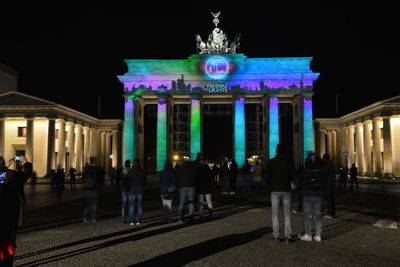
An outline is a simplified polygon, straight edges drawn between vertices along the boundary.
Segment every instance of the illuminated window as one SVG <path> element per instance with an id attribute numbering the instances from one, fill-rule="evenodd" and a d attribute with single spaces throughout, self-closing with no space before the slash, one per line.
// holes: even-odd
<path id="1" fill-rule="evenodd" d="M 26 137 L 27 135 L 27 127 L 18 127 L 18 137 Z"/>

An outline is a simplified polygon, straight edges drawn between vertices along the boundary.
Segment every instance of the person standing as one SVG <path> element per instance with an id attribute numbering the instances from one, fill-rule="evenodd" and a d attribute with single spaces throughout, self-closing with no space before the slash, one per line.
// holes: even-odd
<path id="1" fill-rule="evenodd" d="M 18 170 L 18 175 L 21 176 L 22 182 L 22 184 L 20 184 L 20 195 L 21 199 L 20 206 L 20 211 L 19 216 L 20 214 L 19 223 L 19 227 L 22 227 L 23 223 L 23 219 L 24 209 L 26 202 L 26 198 L 24 190 L 24 186 L 26 182 L 32 175 L 33 170 L 33 166 L 31 162 L 29 162 L 27 158 L 25 156 L 21 155 L 20 157 L 19 155 L 20 160 L 20 164 L 16 166 L 19 171 Z"/>
<path id="2" fill-rule="evenodd" d="M 174 172 L 172 163 L 170 160 L 166 160 L 164 165 L 164 169 L 160 174 L 161 197 L 162 201 L 163 209 L 163 214 L 164 222 L 169 223 L 167 222 L 171 222 L 172 205 L 176 188 L 175 184 L 176 182 L 176 176 Z"/>
<path id="3" fill-rule="evenodd" d="M 325 194 L 324 209 L 326 213 L 324 216 L 325 219 L 328 219 L 335 218 L 336 213 L 335 202 L 335 175 L 336 177 L 335 171 L 335 167 L 333 163 L 330 159 L 330 155 L 325 153 L 323 156 L 323 162 L 325 178 Z"/>
<path id="4" fill-rule="evenodd" d="M 243 192 L 246 193 L 250 193 L 252 177 L 251 174 L 251 166 L 248 161 L 246 158 L 245 163 L 242 167 L 243 179 L 242 177 L 243 183 Z"/>
<path id="5" fill-rule="evenodd" d="M 199 157 L 196 161 L 197 165 L 197 169 L 196 171 L 197 175 L 196 180 L 196 185 L 197 183 L 196 189 L 198 197 L 199 213 L 199 217 L 203 219 L 203 210 L 205 202 L 204 199 L 206 200 L 208 208 L 208 218 L 212 218 L 213 205 L 211 197 L 211 189 L 213 181 L 212 172 L 207 163 L 201 160 L 201 155 L 202 154 L 198 153 L 198 157 Z"/>
<path id="6" fill-rule="evenodd" d="M 90 164 L 86 165 L 82 176 L 84 193 L 86 202 L 86 205 L 84 209 L 83 218 L 84 223 L 89 222 L 89 221 L 95 223 L 96 221 L 96 217 L 98 198 L 98 194 L 101 184 L 102 177 L 104 176 L 104 172 L 102 168 L 96 165 L 96 158 L 90 158 Z"/>
<path id="7" fill-rule="evenodd" d="M 291 184 L 295 178 L 295 169 L 292 163 L 285 157 L 285 148 L 283 144 L 279 143 L 276 149 L 276 156 L 267 162 L 264 175 L 268 186 L 271 192 L 272 219 L 273 235 L 273 239 L 280 242 L 280 237 L 278 215 L 280 201 L 282 200 L 285 219 L 284 230 L 285 242 L 292 242 L 291 215 Z"/>
<path id="8" fill-rule="evenodd" d="M 179 205 L 179 221 L 182 222 L 184 221 L 184 205 L 187 203 L 189 207 L 189 220 L 193 222 L 194 216 L 194 202 L 195 190 L 196 168 L 196 163 L 192 161 L 183 161 L 177 169 L 177 186 L 179 189 L 179 194 L 180 198 Z"/>
<path id="9" fill-rule="evenodd" d="M 132 166 L 132 169 L 129 170 L 127 176 L 127 181 L 130 187 L 128 195 L 129 207 L 129 217 L 130 225 L 140 225 L 142 222 L 142 203 L 143 199 L 144 187 L 146 184 L 147 179 L 146 174 L 141 168 L 139 159 L 135 159 Z M 135 217 L 135 207 L 137 212 Z"/>
<path id="10" fill-rule="evenodd" d="M 114 187 L 115 180 L 116 170 L 114 167 L 111 167 L 108 174 L 109 175 L 110 183 L 111 187 Z"/>
<path id="11" fill-rule="evenodd" d="M 61 169 L 61 164 L 57 164 L 57 170 L 55 176 L 56 186 L 56 190 L 58 197 L 61 197 L 63 189 L 64 189 L 65 174 L 62 168 Z"/>
<path id="12" fill-rule="evenodd" d="M 353 183 L 356 183 L 356 188 L 358 192 L 359 187 L 358 189 L 358 180 L 357 176 L 358 172 L 358 168 L 356 167 L 354 163 L 353 162 L 352 166 L 349 171 L 350 173 L 350 179 L 351 185 L 349 191 L 352 191 L 353 189 Z"/>
<path id="13" fill-rule="evenodd" d="M 229 182 L 230 194 L 235 194 L 236 192 L 237 175 L 238 165 L 234 158 L 233 158 L 229 167 L 230 171 L 229 172 Z"/>
<path id="14" fill-rule="evenodd" d="M 16 248 L 16 238 L 20 215 L 19 216 L 22 197 L 20 195 L 21 191 L 19 187 L 23 186 L 24 182 L 23 176 L 19 175 L 15 171 L 9 170 L 6 166 L 4 158 L 0 155 L 0 232 L 0 266 L 13 266 L 14 255 Z M 13 162 L 13 158 L 10 162 Z"/>
<path id="15" fill-rule="evenodd" d="M 262 190 L 263 185 L 262 180 L 262 168 L 259 161 L 256 161 L 254 169 L 254 176 L 253 181 L 255 186 L 256 192 L 261 192 Z"/>
<path id="16" fill-rule="evenodd" d="M 121 218 L 124 223 L 128 223 L 129 207 L 129 203 L 128 199 L 129 195 L 129 192 L 131 188 L 128 182 L 128 174 L 131 168 L 131 161 L 127 159 L 124 163 L 124 167 L 121 172 L 121 201 L 122 199 L 121 207 Z"/>
<path id="17" fill-rule="evenodd" d="M 314 152 L 309 152 L 309 156 L 306 160 L 305 165 L 302 183 L 301 185 L 303 192 L 303 212 L 304 230 L 304 234 L 299 237 L 303 241 L 312 241 L 313 237 L 312 235 L 313 227 L 315 231 L 314 240 L 320 243 L 321 239 L 322 228 L 321 213 L 322 203 L 324 196 L 326 183 L 323 163 L 320 158 L 316 158 Z"/>
<path id="18" fill-rule="evenodd" d="M 72 167 L 71 166 L 69 170 L 70 180 L 70 187 L 71 191 L 73 187 L 74 190 L 76 187 L 76 169 L 75 169 Z"/>

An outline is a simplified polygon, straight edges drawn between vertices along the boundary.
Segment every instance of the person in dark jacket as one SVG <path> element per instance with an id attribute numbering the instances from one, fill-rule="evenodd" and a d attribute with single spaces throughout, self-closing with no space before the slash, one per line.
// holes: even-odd
<path id="1" fill-rule="evenodd" d="M 206 200 L 208 208 L 209 214 L 208 213 L 209 218 L 212 218 L 213 205 L 211 197 L 211 189 L 213 181 L 213 175 L 211 170 L 207 163 L 203 161 L 201 161 L 201 154 L 198 156 L 200 157 L 197 161 L 197 169 L 196 186 L 196 190 L 198 197 L 199 213 L 199 217 L 202 218 L 203 216 L 203 207 L 205 203 L 204 199 Z"/>
<path id="2" fill-rule="evenodd" d="M 348 169 L 349 170 L 347 166 L 340 165 L 339 172 L 339 183 L 338 187 L 339 189 L 343 188 L 345 191 L 346 187 L 348 173 Z"/>
<path id="3" fill-rule="evenodd" d="M 173 169 L 172 163 L 170 160 L 166 160 L 164 165 L 164 169 L 161 173 L 160 171 L 161 200 L 162 198 L 163 212 L 164 222 L 171 222 L 171 216 L 173 199 L 175 194 L 176 189 L 175 185 L 176 181 L 176 177 L 175 173 Z"/>
<path id="4" fill-rule="evenodd" d="M 131 161 L 127 159 L 124 163 L 124 167 L 120 174 L 121 176 L 121 181 L 120 179 L 121 185 L 121 201 L 122 199 L 121 208 L 121 214 L 122 222 L 126 223 L 128 222 L 129 206 L 129 202 L 128 200 L 129 196 L 130 186 L 128 182 L 128 174 L 131 168 Z"/>
<path id="5" fill-rule="evenodd" d="M 349 191 L 352 191 L 353 189 L 353 183 L 357 184 L 356 185 L 357 192 L 358 190 L 358 178 L 357 180 L 358 169 L 355 165 L 354 163 L 353 163 L 349 171 L 350 173 L 350 181 L 351 183 Z"/>
<path id="6" fill-rule="evenodd" d="M 55 175 L 56 187 L 57 195 L 60 197 L 64 188 L 65 177 L 65 173 L 61 167 L 61 164 L 58 164 L 57 166 L 57 170 Z"/>
<path id="7" fill-rule="evenodd" d="M 86 205 L 84 209 L 83 218 L 84 223 L 88 222 L 88 221 L 92 222 L 96 222 L 96 217 L 98 196 L 98 192 L 101 186 L 101 181 L 104 176 L 104 170 L 100 167 L 96 165 L 96 158 L 91 158 L 90 161 L 91 163 L 85 166 L 84 172 L 82 178 L 83 182 L 83 186 L 86 203 Z"/>
<path id="8" fill-rule="evenodd" d="M 238 169 L 238 165 L 234 158 L 233 158 L 229 167 L 229 193 L 231 194 L 235 194 L 236 192 L 236 188 Z"/>
<path id="9" fill-rule="evenodd" d="M 130 225 L 140 225 L 142 222 L 142 204 L 144 188 L 146 184 L 147 180 L 146 174 L 141 168 L 139 159 L 135 159 L 132 166 L 132 169 L 129 170 L 127 176 L 127 181 L 130 187 L 130 190 L 128 195 L 129 207 L 129 215 Z M 135 207 L 137 212 L 135 217 Z"/>
<path id="10" fill-rule="evenodd" d="M 321 211 L 322 201 L 324 197 L 326 182 L 325 180 L 326 176 L 325 171 L 322 160 L 318 157 L 315 157 L 315 154 L 313 152 L 309 152 L 308 158 L 306 160 L 305 165 L 304 172 L 302 176 L 302 184 L 301 184 L 303 195 L 303 210 L 304 230 L 304 234 L 300 238 L 301 240 L 306 241 L 312 241 L 313 237 L 312 238 L 313 223 L 315 229 L 314 240 L 320 243 L 321 239 L 322 228 L 321 215 Z"/>
<path id="11" fill-rule="evenodd" d="M 0 266 L 13 266 L 13 262 L 16 246 L 16 237 L 18 226 L 21 199 L 20 192 L 21 194 L 20 188 L 24 183 L 23 177 L 17 174 L 17 172 L 10 170 L 5 166 L 4 158 L 0 156 L 0 228 Z"/>
<path id="12" fill-rule="evenodd" d="M 245 163 L 242 167 L 243 178 L 243 192 L 246 193 L 250 193 L 251 189 L 252 178 L 251 171 L 251 166 L 246 158 Z"/>
<path id="13" fill-rule="evenodd" d="M 195 189 L 196 171 L 196 163 L 192 161 L 183 161 L 177 169 L 177 186 L 179 189 L 180 200 L 179 205 L 179 219 L 182 223 L 184 220 L 184 205 L 188 202 L 189 210 L 189 218 L 191 222 L 193 220 L 194 204 Z"/>
<path id="14" fill-rule="evenodd" d="M 329 154 L 324 153 L 323 158 L 324 174 L 326 175 L 325 180 L 325 189 L 324 208 L 324 212 L 327 212 L 324 216 L 324 218 L 328 219 L 335 218 L 336 213 L 335 202 L 335 197 L 334 193 L 335 185 L 335 167 L 333 163 L 330 159 L 330 158 Z"/>
<path id="15" fill-rule="evenodd" d="M 24 190 L 24 186 L 26 182 L 31 176 L 33 171 L 33 167 L 32 163 L 28 161 L 28 160 L 25 156 L 21 155 L 20 158 L 20 164 L 17 165 L 17 173 L 21 178 L 23 183 L 21 184 L 20 185 L 20 194 L 19 194 L 21 198 L 20 206 L 20 210 L 19 227 L 23 227 L 24 208 L 26 203 L 26 199 Z"/>
<path id="16" fill-rule="evenodd" d="M 75 169 L 72 167 L 71 166 L 69 170 L 70 180 L 70 187 L 71 191 L 73 187 L 74 190 L 76 187 L 76 169 Z"/>
<path id="17" fill-rule="evenodd" d="M 292 232 L 291 225 L 291 184 L 295 178 L 295 169 L 293 165 L 285 156 L 285 146 L 281 143 L 277 145 L 275 158 L 272 159 L 267 162 L 264 175 L 271 193 L 272 220 L 273 232 L 273 240 L 280 241 L 278 214 L 280 201 L 282 200 L 285 217 L 285 226 L 284 230 L 285 238 L 285 242 L 291 242 L 292 238 L 291 236 Z"/>

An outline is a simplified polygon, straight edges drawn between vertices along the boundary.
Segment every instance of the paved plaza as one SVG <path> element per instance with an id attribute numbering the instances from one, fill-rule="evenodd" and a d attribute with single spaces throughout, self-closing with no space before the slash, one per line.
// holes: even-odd
<path id="1" fill-rule="evenodd" d="M 181 223 L 176 220 L 172 223 L 166 224 L 162 222 L 161 202 L 158 195 L 158 189 L 154 185 L 147 187 L 144 202 L 144 211 L 143 224 L 139 226 L 131 226 L 120 221 L 120 194 L 108 186 L 100 196 L 97 223 L 83 223 L 81 216 L 83 207 L 82 190 L 78 183 L 76 190 L 71 191 L 68 186 L 60 198 L 50 190 L 48 184 L 38 184 L 33 193 L 30 185 L 26 185 L 28 200 L 25 217 L 25 226 L 20 229 L 17 242 L 16 266 L 184 266 L 400 266 L 400 230 L 373 226 L 377 219 L 384 219 L 384 224 L 399 220 L 400 210 L 399 206 L 400 194 L 387 195 L 369 192 L 336 191 L 337 203 L 337 219 L 323 219 L 323 241 L 319 243 L 296 240 L 292 243 L 278 243 L 272 240 L 271 209 L 267 194 L 243 194 L 215 196 L 215 218 L 211 220 L 202 220 L 196 219 L 194 223 Z M 294 234 L 302 233 L 302 215 L 292 215 L 292 226 Z"/>

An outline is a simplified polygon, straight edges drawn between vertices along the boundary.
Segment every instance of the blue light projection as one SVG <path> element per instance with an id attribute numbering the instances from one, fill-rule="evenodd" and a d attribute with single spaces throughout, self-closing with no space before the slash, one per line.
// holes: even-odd
<path id="1" fill-rule="evenodd" d="M 235 101 L 234 128 L 234 145 L 235 143 L 234 157 L 240 167 L 244 165 L 246 157 L 245 142 L 245 111 L 244 106 L 245 108 L 244 98 L 242 97 Z"/>
<path id="2" fill-rule="evenodd" d="M 312 104 L 312 100 L 303 99 L 303 130 L 304 128 L 303 135 L 304 144 L 303 151 L 303 159 L 307 158 L 307 153 L 310 151 L 315 151 L 314 148 L 314 138 L 313 123 Z"/>
<path id="3" fill-rule="evenodd" d="M 278 98 L 274 97 L 276 98 L 270 98 L 269 103 L 269 158 L 273 158 L 275 156 L 276 152 L 276 147 L 279 142 L 279 119 Z"/>
<path id="4" fill-rule="evenodd" d="M 226 78 L 230 71 L 230 65 L 228 61 L 225 57 L 221 56 L 211 56 L 211 57 L 207 59 L 204 69 L 205 69 L 205 73 L 207 74 L 208 78 L 215 80 L 220 80 Z"/>

